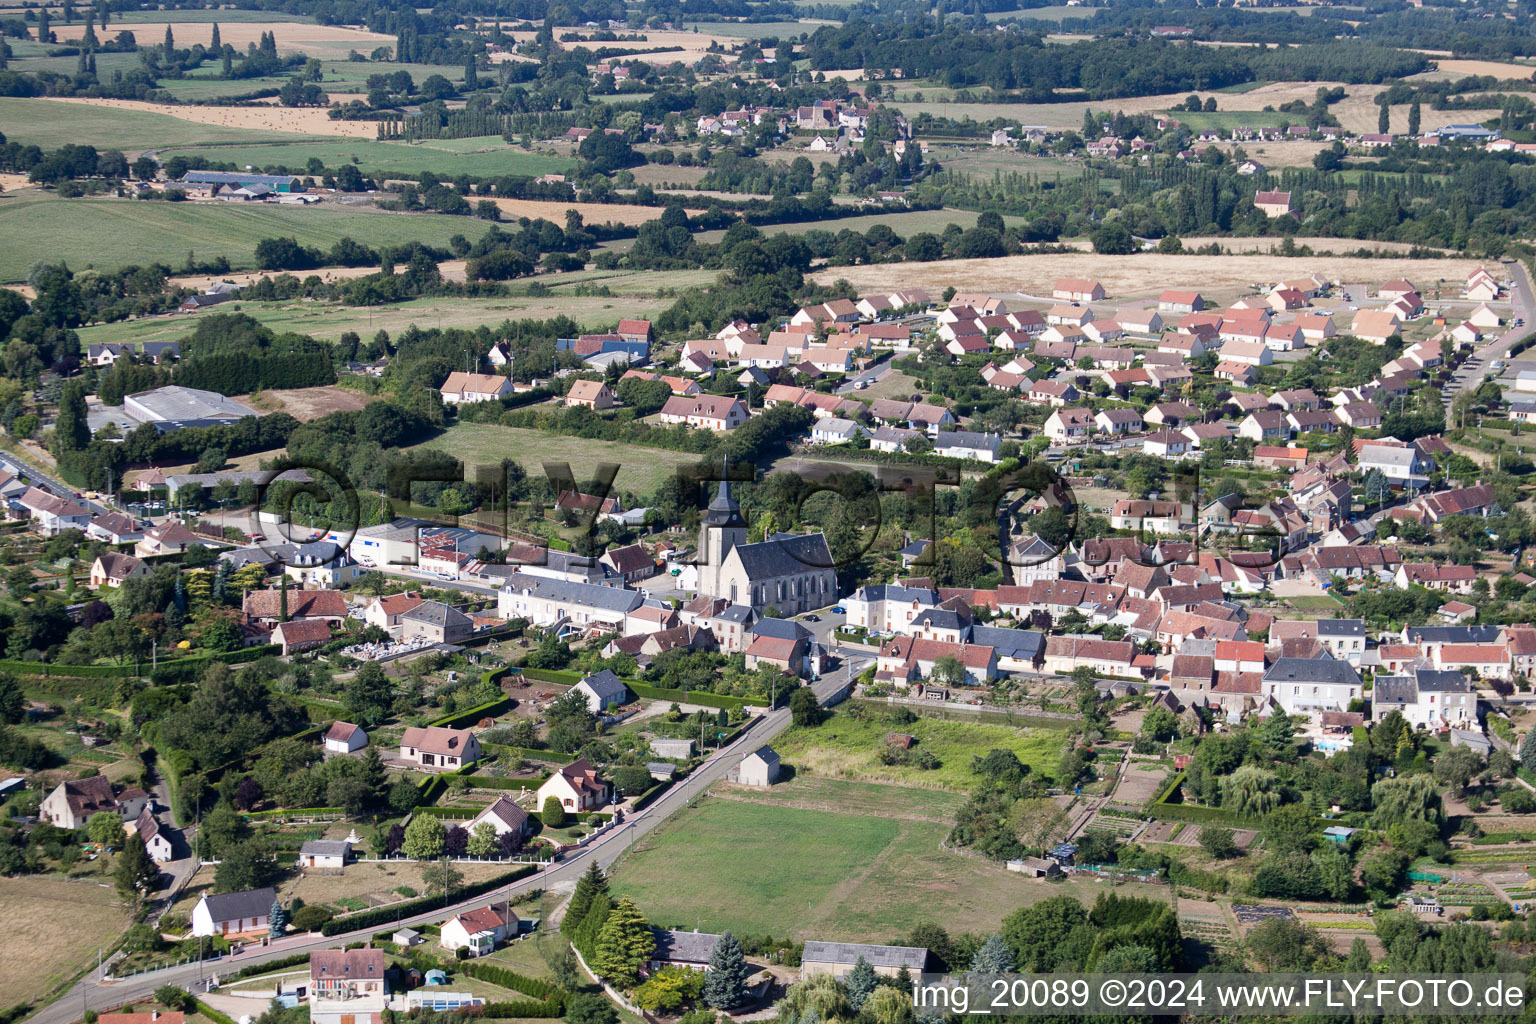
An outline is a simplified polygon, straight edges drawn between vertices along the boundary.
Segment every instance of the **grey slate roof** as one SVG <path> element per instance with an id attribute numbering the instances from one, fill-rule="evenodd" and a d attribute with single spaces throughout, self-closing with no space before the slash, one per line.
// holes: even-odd
<path id="1" fill-rule="evenodd" d="M 765 636 L 779 639 L 792 640 L 810 639 L 813 635 L 811 631 L 799 623 L 789 619 L 766 617 L 762 617 L 752 627 L 752 631 L 755 636 Z"/>
<path id="2" fill-rule="evenodd" d="M 326 857 L 335 856 L 345 857 L 350 851 L 351 844 L 345 840 L 310 840 L 301 844 L 300 851 L 301 856 L 313 855 Z"/>
<path id="3" fill-rule="evenodd" d="M 585 677 L 581 680 L 598 698 L 606 703 L 610 699 L 615 698 L 622 701 L 628 695 L 628 687 L 615 673 L 608 669 L 604 669 Z"/>
<path id="4" fill-rule="evenodd" d="M 541 598 L 626 613 L 635 609 L 642 603 L 643 597 L 639 592 L 592 584 L 572 582 L 558 579 L 517 574 L 506 586 L 514 593 L 526 591 Z"/>
<path id="5" fill-rule="evenodd" d="M 1413 678 L 1408 676 L 1377 676 L 1374 682 L 1372 693 L 1372 701 L 1375 706 L 1412 704 L 1417 702 L 1417 688 Z"/>
<path id="6" fill-rule="evenodd" d="M 770 746 L 765 745 L 752 752 L 754 753 L 748 756 L 755 756 L 759 758 L 766 764 L 770 766 L 777 765 L 780 761 L 780 757 Z"/>
<path id="7" fill-rule="evenodd" d="M 1415 683 L 1420 692 L 1459 693 L 1470 693 L 1472 688 L 1468 680 L 1461 672 L 1449 670 L 1437 670 L 1420 668 L 1415 673 Z"/>
<path id="8" fill-rule="evenodd" d="M 919 613 L 913 620 L 912 626 L 929 626 L 940 629 L 951 630 L 963 629 L 967 622 L 956 612 L 941 608 L 930 608 Z"/>
<path id="9" fill-rule="evenodd" d="M 249 546 L 225 551 L 218 558 L 237 569 L 249 564 L 271 567 L 278 565 L 307 566 L 324 565 L 344 554 L 340 546 L 330 541 L 321 540 L 300 544 L 283 542 Z"/>
<path id="10" fill-rule="evenodd" d="M 270 886 L 259 889 L 212 895 L 205 895 L 204 899 L 213 922 L 260 918 L 268 916 L 276 896 L 276 889 Z"/>
<path id="11" fill-rule="evenodd" d="M 443 603 L 434 601 L 424 601 L 402 614 L 401 618 L 444 627 L 472 625 L 472 620 L 465 614 Z"/>
<path id="12" fill-rule="evenodd" d="M 1496 642 L 1501 627 L 1486 625 L 1478 626 L 1410 626 L 1405 630 L 1407 642 L 1450 644 L 1488 644 Z"/>
<path id="13" fill-rule="evenodd" d="M 1363 638 L 1365 633 L 1363 619 L 1317 619 L 1316 624 L 1318 637 L 1336 637 Z"/>
<path id="14" fill-rule="evenodd" d="M 727 606 L 712 618 L 722 621 L 735 622 L 749 624 L 755 614 L 750 606 L 736 604 Z"/>
<path id="15" fill-rule="evenodd" d="M 718 934 L 668 930 L 652 927 L 652 932 L 655 938 L 655 949 L 652 955 L 652 960 L 684 963 L 706 963 L 722 936 Z"/>
<path id="16" fill-rule="evenodd" d="M 234 184 L 238 185 L 261 184 L 273 187 L 291 184 L 300 180 L 298 175 L 272 175 L 237 172 L 224 172 L 200 170 L 191 170 L 184 174 L 181 181 L 189 183 L 214 184 Z"/>
<path id="17" fill-rule="evenodd" d="M 1262 679 L 1266 682 L 1299 683 L 1320 683 L 1359 686 L 1360 682 L 1359 676 L 1348 661 L 1300 658 L 1279 658 L 1265 673 Z"/>
<path id="18" fill-rule="evenodd" d="M 993 647 L 999 657 L 1008 657 L 1025 660 L 1032 660 L 1039 656 L 1044 646 L 1044 633 L 1037 631 L 978 625 L 971 628 L 970 643 Z"/>
<path id="19" fill-rule="evenodd" d="M 934 449 L 956 448 L 995 452 L 998 448 L 1001 440 L 1000 435 L 960 431 L 939 431 L 934 441 Z"/>
<path id="20" fill-rule="evenodd" d="M 763 542 L 736 546 L 732 550 L 740 559 L 749 580 L 760 581 L 832 568 L 834 564 L 824 535 L 820 533 L 801 535 L 777 533 Z"/>
<path id="21" fill-rule="evenodd" d="M 926 965 L 928 950 L 918 947 L 889 946 L 809 940 L 805 943 L 801 961 L 853 965 L 861 956 L 874 967 L 906 968 L 915 973 L 921 972 Z"/>

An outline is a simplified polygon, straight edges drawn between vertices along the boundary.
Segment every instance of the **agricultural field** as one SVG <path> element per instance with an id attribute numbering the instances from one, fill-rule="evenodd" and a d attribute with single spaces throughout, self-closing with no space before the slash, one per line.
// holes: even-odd
<path id="1" fill-rule="evenodd" d="M 1089 893 L 1092 884 L 1071 882 L 1051 887 L 1031 884 L 995 863 L 946 851 L 939 846 L 950 826 L 939 822 L 898 820 L 871 813 L 842 813 L 706 797 L 639 842 L 613 869 L 613 891 L 634 896 L 653 924 L 801 939 L 835 937 L 842 941 L 891 942 L 923 920 L 939 920 L 951 931 L 991 932 L 1014 909 L 1062 892 Z M 801 778 L 773 786 L 771 798 L 793 800 Z M 772 857 L 743 857 L 742 850 L 772 850 Z M 893 798 L 902 807 L 909 798 L 899 788 Z M 827 798 L 825 790 L 808 798 L 818 805 Z"/>
<path id="2" fill-rule="evenodd" d="M 483 324 L 499 324 L 510 319 L 544 319 L 567 314 L 585 328 L 612 327 L 622 314 L 645 315 L 658 313 L 672 304 L 672 298 L 643 297 L 621 300 L 611 296 L 575 296 L 558 294 L 542 297 L 511 297 L 487 299 L 425 298 L 384 306 L 367 307 L 303 300 L 237 303 L 239 311 L 281 331 L 294 331 L 333 341 L 349 330 L 369 336 L 382 328 L 394 335 L 410 326 L 474 328 Z M 179 315 L 165 315 L 81 328 L 82 344 L 113 343 L 131 344 L 180 339 L 195 328 L 194 319 Z"/>
<path id="3" fill-rule="evenodd" d="M 996 748 L 1009 749 L 1033 772 L 1046 775 L 1054 773 L 1067 736 L 1058 730 L 1021 728 L 970 721 L 948 721 L 924 715 L 905 725 L 893 725 L 885 714 L 858 719 L 841 710 L 816 727 L 791 727 L 774 746 L 784 761 L 794 765 L 797 772 L 809 775 L 967 792 L 978 777 L 970 769 L 971 756 Z M 939 759 L 940 767 L 927 771 L 911 765 L 884 765 L 879 758 L 885 735 L 893 731 L 908 733 L 917 739 L 913 751 L 926 751 Z"/>
<path id="4" fill-rule="evenodd" d="M 296 134 L 222 124 L 201 123 L 209 108 L 187 108 L 185 118 L 160 111 L 172 109 L 143 103 L 143 109 L 108 106 L 108 101 L 84 102 L 44 99 L 0 98 L 0 127 L 8 141 L 38 145 L 46 149 L 55 147 L 61 138 L 103 149 L 115 148 L 129 150 L 159 146 L 222 142 L 278 141 L 302 137 Z"/>
<path id="5" fill-rule="evenodd" d="M 685 22 L 687 30 L 715 36 L 722 39 L 734 39 L 795 38 L 814 31 L 822 23 L 813 21 L 793 22 L 701 22 Z"/>
<path id="6" fill-rule="evenodd" d="M 1477 267 L 1476 261 L 1450 258 L 1412 261 L 1398 264 L 1388 260 L 1321 256 L 1288 258 L 1270 255 L 1174 256 L 1151 255 L 1107 256 L 1085 252 L 1067 254 L 1023 255 L 991 260 L 961 260 L 829 268 L 815 276 L 826 285 L 843 277 L 864 294 L 920 286 L 934 294 L 947 286 L 1008 296 L 1022 290 L 1031 295 L 1049 294 L 1050 283 L 1060 277 L 1088 277 L 1102 282 L 1111 305 L 1138 298 L 1155 297 L 1167 282 L 1199 281 L 1203 294 L 1248 294 L 1252 282 L 1270 282 L 1317 272 L 1341 281 L 1379 281 L 1401 272 L 1419 280 L 1460 280 Z M 1341 239 L 1339 249 L 1349 244 Z"/>
<path id="7" fill-rule="evenodd" d="M 218 20 L 221 42 L 243 51 L 249 44 L 258 42 L 261 33 L 270 32 L 275 36 L 279 53 L 297 52 L 326 59 L 344 59 L 354 50 L 366 55 L 381 46 L 393 49 L 397 41 L 395 36 L 339 26 L 315 24 L 312 20 L 304 20 L 226 21 L 222 18 L 184 20 L 177 18 L 147 20 L 142 23 L 145 27 L 135 33 L 142 43 L 159 42 L 168 24 L 178 47 L 188 47 L 200 43 L 206 46 L 210 45 L 214 20 Z M 51 26 L 58 44 L 78 40 L 84 33 L 84 23 L 56 24 Z M 129 26 L 117 26 L 115 17 L 106 30 L 111 36 Z M 153 31 L 153 40 L 145 37 Z"/>
<path id="8" fill-rule="evenodd" d="M 916 210 L 896 209 L 882 212 L 873 207 L 873 212 L 865 215 L 837 219 L 765 225 L 760 228 L 765 235 L 784 233 L 802 234 L 807 231 L 820 230 L 836 233 L 845 229 L 850 229 L 863 234 L 876 225 L 885 225 L 904 238 L 920 232 L 941 233 L 948 224 L 954 223 L 963 228 L 975 227 L 977 213 L 954 209 Z M 724 230 L 697 232 L 695 237 L 702 242 L 719 242 L 724 235 Z M 1006 224 L 1021 224 L 1028 218 L 1012 216 L 1003 216 Z"/>
<path id="9" fill-rule="evenodd" d="M 521 464 L 530 475 L 542 477 L 544 461 L 569 462 L 578 482 L 584 481 L 599 462 L 615 463 L 620 466 L 614 489 L 647 496 L 680 467 L 693 465 L 698 457 L 688 453 L 638 447 L 625 443 L 558 435 L 530 429 L 506 427 L 482 423 L 459 423 L 420 446 L 450 452 L 465 463 L 468 475 L 476 465 L 494 466 L 507 457 Z"/>
<path id="10" fill-rule="evenodd" d="M 253 266 L 256 242 L 265 237 L 292 236 L 305 245 L 328 249 L 339 239 L 349 236 L 372 247 L 418 241 L 444 248 L 456 233 L 474 239 L 488 229 L 486 222 L 463 217 L 391 213 L 369 206 L 282 206 L 267 204 L 200 204 L 108 199 L 64 199 L 35 194 L 0 200 L 0 281 L 20 281 L 40 254 L 19 242 L 24 239 L 49 239 L 48 258 L 66 261 L 75 271 L 89 267 L 104 269 L 154 262 L 180 267 L 191 250 L 202 260 L 224 255 L 235 269 Z"/>
<path id="11" fill-rule="evenodd" d="M 7 927 L 0 929 L 0 961 L 7 966 L 0 973 L 0 1005 L 8 1006 L 37 999 L 72 980 L 78 972 L 95 965 L 98 947 L 111 946 L 130 922 L 128 914 L 119 906 L 112 887 L 86 881 L 73 882 L 47 876 L 0 877 L 0 905 L 6 908 Z M 70 923 L 60 928 L 61 919 Z"/>
<path id="12" fill-rule="evenodd" d="M 317 159 L 330 169 L 353 162 L 366 174 L 387 178 L 431 171 L 446 179 L 465 173 L 472 176 L 516 175 L 527 176 L 567 172 L 573 165 L 573 159 L 530 152 L 504 143 L 499 136 L 470 139 L 413 142 L 361 139 L 304 141 L 286 144 L 168 148 L 160 151 L 161 160 L 176 156 L 198 156 L 214 161 L 261 168 L 282 167 L 293 173 L 304 173 L 308 160 Z"/>
<path id="13" fill-rule="evenodd" d="M 360 392 L 342 387 L 329 386 L 296 389 L 266 390 L 246 401 L 260 410 L 286 412 L 302 422 L 308 422 L 333 412 L 359 410 L 378 397 L 365 395 Z"/>

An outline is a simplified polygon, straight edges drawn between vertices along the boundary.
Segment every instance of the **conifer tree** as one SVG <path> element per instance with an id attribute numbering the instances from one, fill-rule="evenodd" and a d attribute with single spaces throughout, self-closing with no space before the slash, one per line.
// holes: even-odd
<path id="1" fill-rule="evenodd" d="M 752 972 L 745 960 L 741 945 L 730 931 L 726 931 L 720 938 L 710 956 L 704 982 L 703 996 L 707 1004 L 716 1009 L 728 1010 L 744 1002 L 747 994 L 745 982 Z"/>

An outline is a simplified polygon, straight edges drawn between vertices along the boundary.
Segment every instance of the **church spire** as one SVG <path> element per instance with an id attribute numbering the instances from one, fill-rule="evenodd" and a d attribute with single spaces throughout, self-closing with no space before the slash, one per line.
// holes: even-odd
<path id="1" fill-rule="evenodd" d="M 740 504 L 731 496 L 728 473 L 728 460 L 722 456 L 722 474 L 715 499 L 708 506 L 704 519 L 706 525 L 714 527 L 745 527 L 745 521 L 741 513 Z"/>

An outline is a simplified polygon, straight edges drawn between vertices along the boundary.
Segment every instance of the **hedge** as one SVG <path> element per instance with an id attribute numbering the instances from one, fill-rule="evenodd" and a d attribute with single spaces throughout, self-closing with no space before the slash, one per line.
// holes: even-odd
<path id="1" fill-rule="evenodd" d="M 0 670 L 17 674 L 27 675 L 56 676 L 86 678 L 131 678 L 141 674 L 132 667 L 124 666 L 90 665 L 55 665 L 39 662 L 12 660 L 0 660 Z"/>
<path id="2" fill-rule="evenodd" d="M 568 995 L 561 988 L 545 980 L 532 978 L 503 967 L 473 961 L 469 961 L 459 966 L 460 972 L 498 986 L 523 993 L 543 1002 L 563 1003 Z"/>
<path id="3" fill-rule="evenodd" d="M 320 931 L 327 937 L 347 932 L 375 927 L 407 917 L 442 909 L 441 898 L 425 897 L 371 909 L 327 922 Z M 508 872 L 477 883 L 466 885 L 455 893 L 455 902 L 471 899 L 503 887 L 538 870 L 535 866 L 525 864 Z"/>
<path id="4" fill-rule="evenodd" d="M 455 805 L 444 805 L 440 806 L 419 806 L 413 809 L 413 814 L 424 814 L 428 816 L 453 820 L 457 820 L 461 818 L 465 820 L 472 819 L 485 809 L 484 807 Z"/>
<path id="5" fill-rule="evenodd" d="M 241 812 L 243 817 L 249 820 L 269 820 L 287 817 L 293 817 L 309 815 L 342 815 L 343 809 L 339 807 L 312 807 L 310 808 L 281 809 L 247 812 Z"/>
<path id="6" fill-rule="evenodd" d="M 227 977 L 232 980 L 261 974 L 287 967 L 309 964 L 310 953 L 298 953 L 259 964 L 252 964 L 241 968 L 233 974 Z"/>
<path id="7" fill-rule="evenodd" d="M 632 804 L 632 811 L 637 812 L 648 806 L 663 793 L 673 785 L 676 779 L 660 781 L 640 795 Z"/>
<path id="8" fill-rule="evenodd" d="M 655 700 L 664 700 L 727 709 L 737 709 L 752 706 L 765 706 L 765 702 L 758 698 L 748 698 L 731 695 L 716 694 L 708 691 L 690 691 L 655 687 L 626 680 L 626 684 L 638 697 Z M 786 688 L 785 693 L 791 692 Z"/>
<path id="9" fill-rule="evenodd" d="M 549 670 L 519 667 L 520 673 L 527 678 L 547 682 L 569 685 L 574 685 L 580 681 L 582 677 L 580 673 L 557 670 Z"/>
<path id="10" fill-rule="evenodd" d="M 503 1019 L 536 1018 L 560 1018 L 564 1012 L 562 1004 L 555 1002 L 542 1002 L 531 1000 L 520 1000 L 516 1001 L 487 1003 L 478 1008 L 480 1017 Z"/>
<path id="11" fill-rule="evenodd" d="M 197 1011 L 215 1024 L 235 1024 L 234 1020 L 227 1015 L 212 1008 L 194 997 L 194 1002 Z"/>
<path id="12" fill-rule="evenodd" d="M 510 698 L 503 697 L 478 706 L 442 716 L 429 722 L 429 726 L 448 728 L 455 728 L 478 722 L 481 718 L 492 717 L 504 710 L 510 705 Z"/>
<path id="13" fill-rule="evenodd" d="M 543 750 L 492 743 L 482 742 L 482 749 L 489 753 L 519 757 L 528 760 L 545 761 L 560 764 L 566 764 L 570 756 L 547 750 Z"/>

